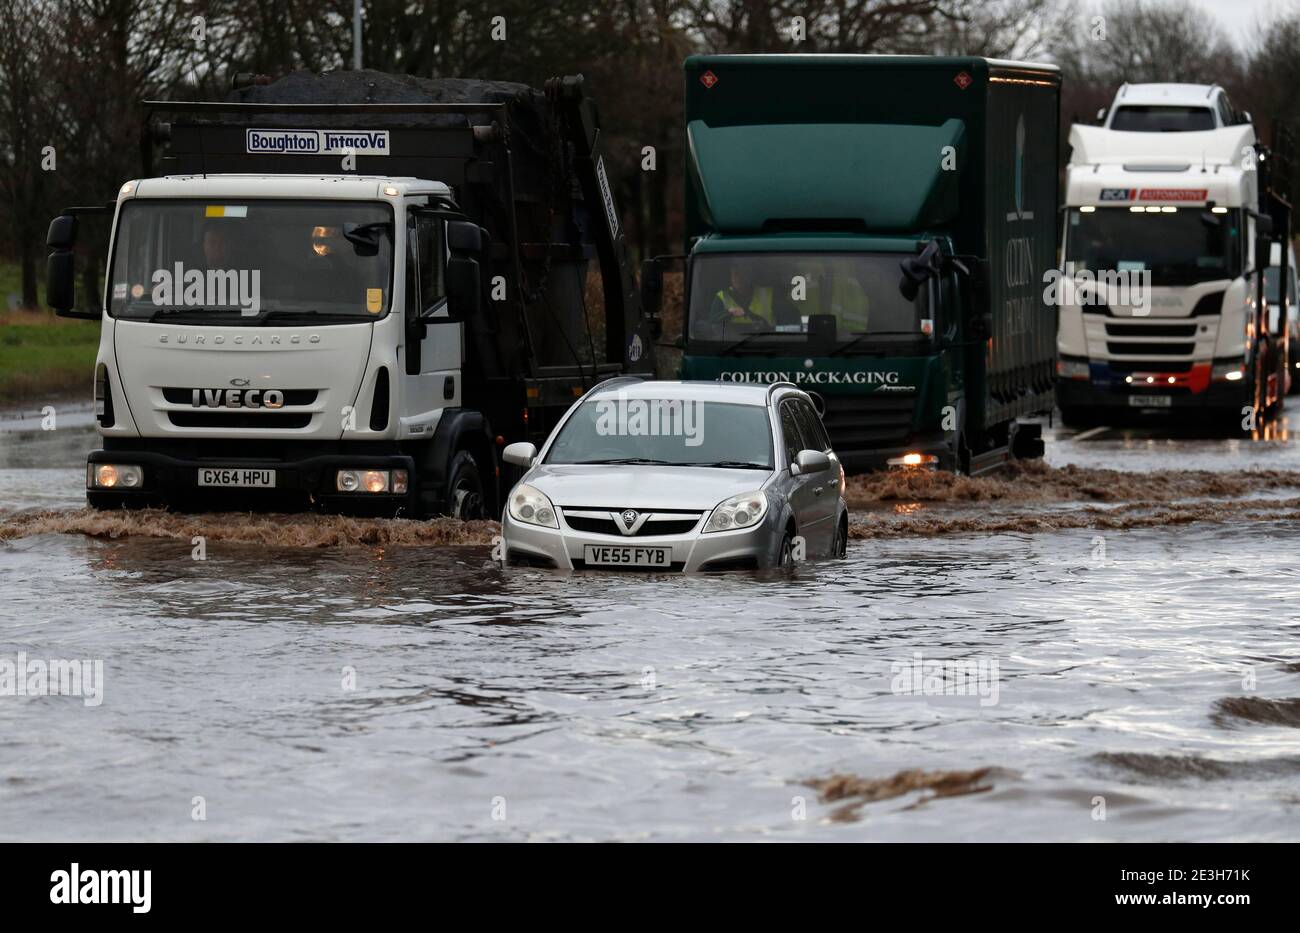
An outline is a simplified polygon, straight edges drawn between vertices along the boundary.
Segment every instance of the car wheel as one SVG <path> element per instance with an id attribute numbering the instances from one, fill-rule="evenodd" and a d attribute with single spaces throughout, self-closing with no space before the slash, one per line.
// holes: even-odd
<path id="1" fill-rule="evenodd" d="M 833 559 L 842 559 L 846 557 L 847 551 L 847 543 L 848 535 L 847 518 L 838 525 L 831 545 L 830 556 Z"/>
<path id="2" fill-rule="evenodd" d="M 792 565 L 794 561 L 793 556 L 793 537 L 788 530 L 783 536 L 778 556 L 777 567 L 787 567 Z"/>
<path id="3" fill-rule="evenodd" d="M 449 475 L 448 484 L 447 511 L 450 516 L 464 520 L 475 520 L 485 518 L 485 504 L 482 481 L 478 466 L 472 455 L 466 451 L 462 451 L 453 459 Z"/>

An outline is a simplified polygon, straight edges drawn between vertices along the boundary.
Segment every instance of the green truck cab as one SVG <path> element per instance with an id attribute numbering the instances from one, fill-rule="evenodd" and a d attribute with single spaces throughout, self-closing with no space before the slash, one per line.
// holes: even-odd
<path id="1" fill-rule="evenodd" d="M 741 382 L 789 381 L 819 396 L 835 450 L 851 472 L 911 465 L 978 472 L 1012 457 L 1042 454 L 1038 425 L 1017 425 L 1018 417 L 1052 410 L 1056 314 L 1045 300 L 1046 273 L 1055 266 L 1059 76 L 1056 67 L 972 58 L 842 55 L 710 55 L 686 59 L 685 302 L 683 312 L 681 378 Z M 664 257 L 646 263 L 647 295 L 656 295 Z"/>

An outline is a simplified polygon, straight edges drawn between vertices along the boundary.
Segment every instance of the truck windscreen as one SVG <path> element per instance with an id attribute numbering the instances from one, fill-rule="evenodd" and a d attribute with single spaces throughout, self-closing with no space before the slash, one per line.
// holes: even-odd
<path id="1" fill-rule="evenodd" d="M 1137 272 L 1150 270 L 1152 286 L 1176 286 L 1237 277 L 1242 269 L 1241 211 L 1232 208 L 1225 213 L 1215 213 L 1202 207 L 1164 206 L 1157 210 L 1122 207 L 1099 207 L 1091 211 L 1072 208 L 1069 213 L 1065 257 L 1075 271 L 1101 272 L 1106 271 Z"/>
<path id="2" fill-rule="evenodd" d="M 928 289 L 921 289 L 914 301 L 904 298 L 899 289 L 901 254 L 838 253 L 704 253 L 694 259 L 689 314 L 689 336 L 692 341 L 725 342 L 745 340 L 746 346 L 760 347 L 806 342 L 811 335 L 838 344 L 898 343 L 928 339 L 934 329 Z"/>
<path id="3" fill-rule="evenodd" d="M 376 321 L 387 313 L 391 302 L 393 221 L 391 207 L 376 202 L 281 200 L 163 200 L 135 199 L 122 206 L 109 278 L 109 311 L 117 318 L 179 322 L 234 324 Z"/>

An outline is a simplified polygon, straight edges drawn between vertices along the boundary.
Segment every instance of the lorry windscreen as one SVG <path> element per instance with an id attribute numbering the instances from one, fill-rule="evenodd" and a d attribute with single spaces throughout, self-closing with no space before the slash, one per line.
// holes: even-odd
<path id="1" fill-rule="evenodd" d="M 547 464 L 614 463 L 772 468 L 774 460 L 772 434 L 766 405 L 748 405 L 689 399 L 645 399 L 611 395 L 586 401 L 568 418 L 546 457 Z"/>
<path id="2" fill-rule="evenodd" d="M 689 337 L 692 342 L 713 342 L 757 348 L 805 343 L 811 334 L 839 344 L 865 345 L 877 340 L 892 345 L 929 338 L 934 329 L 928 289 L 921 289 L 914 301 L 904 298 L 900 292 L 900 254 L 840 253 L 704 253 L 694 259 L 689 314 Z"/>
<path id="3" fill-rule="evenodd" d="M 116 318 L 145 320 L 166 319 L 169 323 L 280 324 L 373 321 L 385 316 L 391 303 L 393 218 L 390 206 L 375 202 L 237 199 L 177 200 L 134 199 L 122 207 L 109 277 L 109 312 Z"/>
<path id="4" fill-rule="evenodd" d="M 1215 130 L 1214 116 L 1210 108 L 1197 106 L 1145 105 L 1128 105 L 1117 108 L 1109 129 L 1123 131 L 1152 132 L 1179 132 Z"/>
<path id="5" fill-rule="evenodd" d="M 1242 267 L 1241 215 L 1237 208 L 1224 213 L 1213 213 L 1201 207 L 1181 207 L 1165 206 L 1158 211 L 1131 209 L 1127 207 L 1100 207 L 1088 212 L 1073 207 L 1069 212 L 1065 256 L 1076 272 L 1138 272 L 1149 269 L 1153 286 L 1175 286 L 1238 277 Z"/>

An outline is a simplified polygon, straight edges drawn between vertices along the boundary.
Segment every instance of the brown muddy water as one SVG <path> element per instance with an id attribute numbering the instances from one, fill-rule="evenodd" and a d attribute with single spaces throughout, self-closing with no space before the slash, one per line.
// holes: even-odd
<path id="1" fill-rule="evenodd" d="M 793 573 L 670 577 L 504 571 L 490 560 L 491 524 L 365 522 L 308 516 L 103 516 L 81 510 L 88 420 L 72 414 L 46 433 L 29 419 L 0 420 L 0 840 L 448 839 L 453 840 L 1293 840 L 1300 835 L 1300 454 L 1286 434 L 1260 443 L 1158 438 L 1151 432 L 1050 433 L 1048 460 L 977 480 L 924 475 L 853 480 L 854 539 L 845 562 L 800 565 Z M 3 665 L 25 658 L 102 661 L 99 697 L 5 695 Z M 194 560 L 195 536 L 205 538 L 206 560 Z"/>

